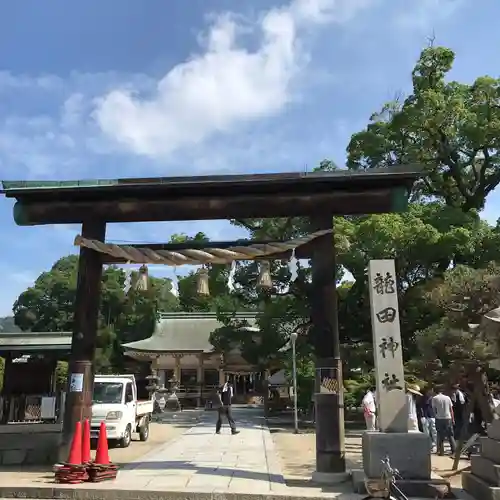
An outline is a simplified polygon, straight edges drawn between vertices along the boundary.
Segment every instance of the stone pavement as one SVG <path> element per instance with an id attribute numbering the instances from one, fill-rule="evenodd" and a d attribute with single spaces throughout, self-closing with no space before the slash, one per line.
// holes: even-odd
<path id="1" fill-rule="evenodd" d="M 283 491 L 286 487 L 270 433 L 259 410 L 235 408 L 234 415 L 240 433 L 232 436 L 227 425 L 223 427 L 220 435 L 215 434 L 216 412 L 207 412 L 199 423 L 172 442 L 151 452 L 137 461 L 122 468 L 114 485 L 119 488 L 123 486 L 156 490 L 173 489 L 201 490 L 205 492 L 243 492 L 266 493 Z"/>
<path id="2" fill-rule="evenodd" d="M 6 477 L 0 474 L 0 498 L 50 498 L 82 500 L 281 500 L 303 498 L 309 500 L 329 498 L 339 500 L 361 500 L 366 496 L 352 493 L 352 481 L 330 487 L 314 485 L 304 477 L 285 484 L 279 458 L 274 447 L 274 442 L 260 410 L 248 408 L 234 408 L 234 416 L 240 433 L 232 436 L 226 423 L 220 435 L 215 434 L 216 412 L 205 412 L 198 423 L 173 440 L 157 446 L 144 456 L 126 464 L 120 464 L 120 471 L 116 480 L 102 483 L 87 483 L 80 485 L 59 485 L 53 483 L 53 473 L 27 477 Z"/>
<path id="3" fill-rule="evenodd" d="M 306 480 L 292 486 L 286 486 L 282 473 L 280 461 L 274 447 L 274 442 L 260 410 L 251 408 L 234 408 L 234 416 L 240 433 L 232 436 L 226 423 L 220 435 L 215 434 L 216 412 L 205 412 L 198 423 L 173 440 L 158 446 L 145 455 L 127 464 L 121 464 L 117 479 L 113 481 L 100 483 L 87 483 L 80 485 L 59 485 L 53 483 L 53 473 L 28 478 L 0 476 L 0 498 L 48 498 L 88 500 L 191 500 L 248 500 L 252 499 L 267 500 L 287 500 L 292 498 L 352 500 L 361 500 L 364 496 L 352 493 L 352 483 L 331 487 L 314 486 Z"/>

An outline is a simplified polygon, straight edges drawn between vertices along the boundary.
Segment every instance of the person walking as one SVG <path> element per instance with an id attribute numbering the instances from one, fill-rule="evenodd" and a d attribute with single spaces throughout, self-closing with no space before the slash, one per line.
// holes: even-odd
<path id="1" fill-rule="evenodd" d="M 463 428 L 468 419 L 466 417 L 466 398 L 464 393 L 458 384 L 452 386 L 451 398 L 453 406 L 454 424 L 454 435 L 455 439 L 460 439 Z"/>
<path id="2" fill-rule="evenodd" d="M 367 431 L 376 431 L 376 406 L 374 390 L 372 386 L 366 393 L 362 401 L 362 407 Z"/>
<path id="3" fill-rule="evenodd" d="M 433 453 L 436 448 L 437 442 L 437 438 L 435 418 L 435 413 L 432 404 L 433 393 L 432 389 L 428 389 L 418 402 L 419 408 L 420 420 L 423 432 L 427 434 L 430 438 L 431 442 L 431 449 Z"/>
<path id="4" fill-rule="evenodd" d="M 218 393 L 219 397 L 219 401 L 218 416 L 216 424 L 216 434 L 220 434 L 222 425 L 222 419 L 223 415 L 226 418 L 231 429 L 231 433 L 234 435 L 240 433 L 236 428 L 235 422 L 232 416 L 232 400 L 234 393 L 233 387 L 227 378 L 224 385 L 220 387 Z"/>
<path id="5" fill-rule="evenodd" d="M 437 390 L 437 394 L 432 399 L 432 407 L 434 411 L 437 437 L 437 452 L 440 456 L 444 455 L 444 441 L 448 439 L 451 449 L 451 453 L 454 454 L 456 447 L 453 428 L 454 422 L 453 404 L 451 398 L 443 393 L 443 390 L 440 386 Z"/>

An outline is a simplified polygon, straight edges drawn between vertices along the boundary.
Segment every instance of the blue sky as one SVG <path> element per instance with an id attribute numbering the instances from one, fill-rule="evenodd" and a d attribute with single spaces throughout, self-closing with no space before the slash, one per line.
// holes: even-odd
<path id="1" fill-rule="evenodd" d="M 491 0 L 414 0 L 202 0 L 176 1 L 88 0 L 84 2 L 11 0 L 3 2 L 0 29 L 0 179 L 58 179 L 246 172 L 299 171 L 313 167 L 324 157 L 343 165 L 350 135 L 364 127 L 370 114 L 398 93 L 408 91 L 412 67 L 430 35 L 435 34 L 436 43 L 453 48 L 458 54 L 452 77 L 467 82 L 482 74 L 497 76 L 500 4 Z M 80 228 L 71 226 L 15 227 L 12 218 L 12 200 L 0 199 L 0 269 L 3 285 L 0 289 L 0 315 L 8 314 L 16 297 L 58 258 L 73 251 L 72 241 Z M 232 239 L 243 234 L 224 221 L 192 223 L 112 225 L 107 238 L 120 241 L 167 241 L 172 233 L 205 231 L 212 239 Z M 496 221 L 500 194 L 492 193 L 484 216 Z M 169 271 L 159 268 L 152 271 L 163 276 Z"/>

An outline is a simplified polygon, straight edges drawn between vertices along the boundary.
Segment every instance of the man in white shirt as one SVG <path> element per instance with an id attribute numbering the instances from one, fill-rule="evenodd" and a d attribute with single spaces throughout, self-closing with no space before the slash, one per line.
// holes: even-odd
<path id="1" fill-rule="evenodd" d="M 366 426 L 367 431 L 376 431 L 376 404 L 375 399 L 374 388 L 370 388 L 366 393 L 362 401 L 362 407 L 365 420 Z"/>
<path id="2" fill-rule="evenodd" d="M 444 443 L 445 439 L 449 441 L 452 455 L 455 451 L 456 445 L 453 428 L 454 421 L 453 408 L 453 404 L 451 398 L 443 393 L 443 389 L 438 387 L 437 393 L 432 399 L 432 406 L 435 413 L 435 417 L 437 437 L 437 451 L 440 456 L 444 455 Z"/>

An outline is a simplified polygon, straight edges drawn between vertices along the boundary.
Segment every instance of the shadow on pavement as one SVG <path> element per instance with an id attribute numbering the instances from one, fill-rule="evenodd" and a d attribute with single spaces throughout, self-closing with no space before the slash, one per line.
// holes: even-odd
<path id="1" fill-rule="evenodd" d="M 283 483 L 283 478 L 281 474 L 270 474 L 267 472 L 248 471 L 226 467 L 207 467 L 196 465 L 188 461 L 152 461 L 150 462 L 142 462 L 134 464 L 118 464 L 123 471 L 140 470 L 164 470 L 171 469 L 187 471 L 195 471 L 196 474 L 214 476 L 229 476 L 235 478 L 249 479 L 267 481 L 278 483 Z"/>

